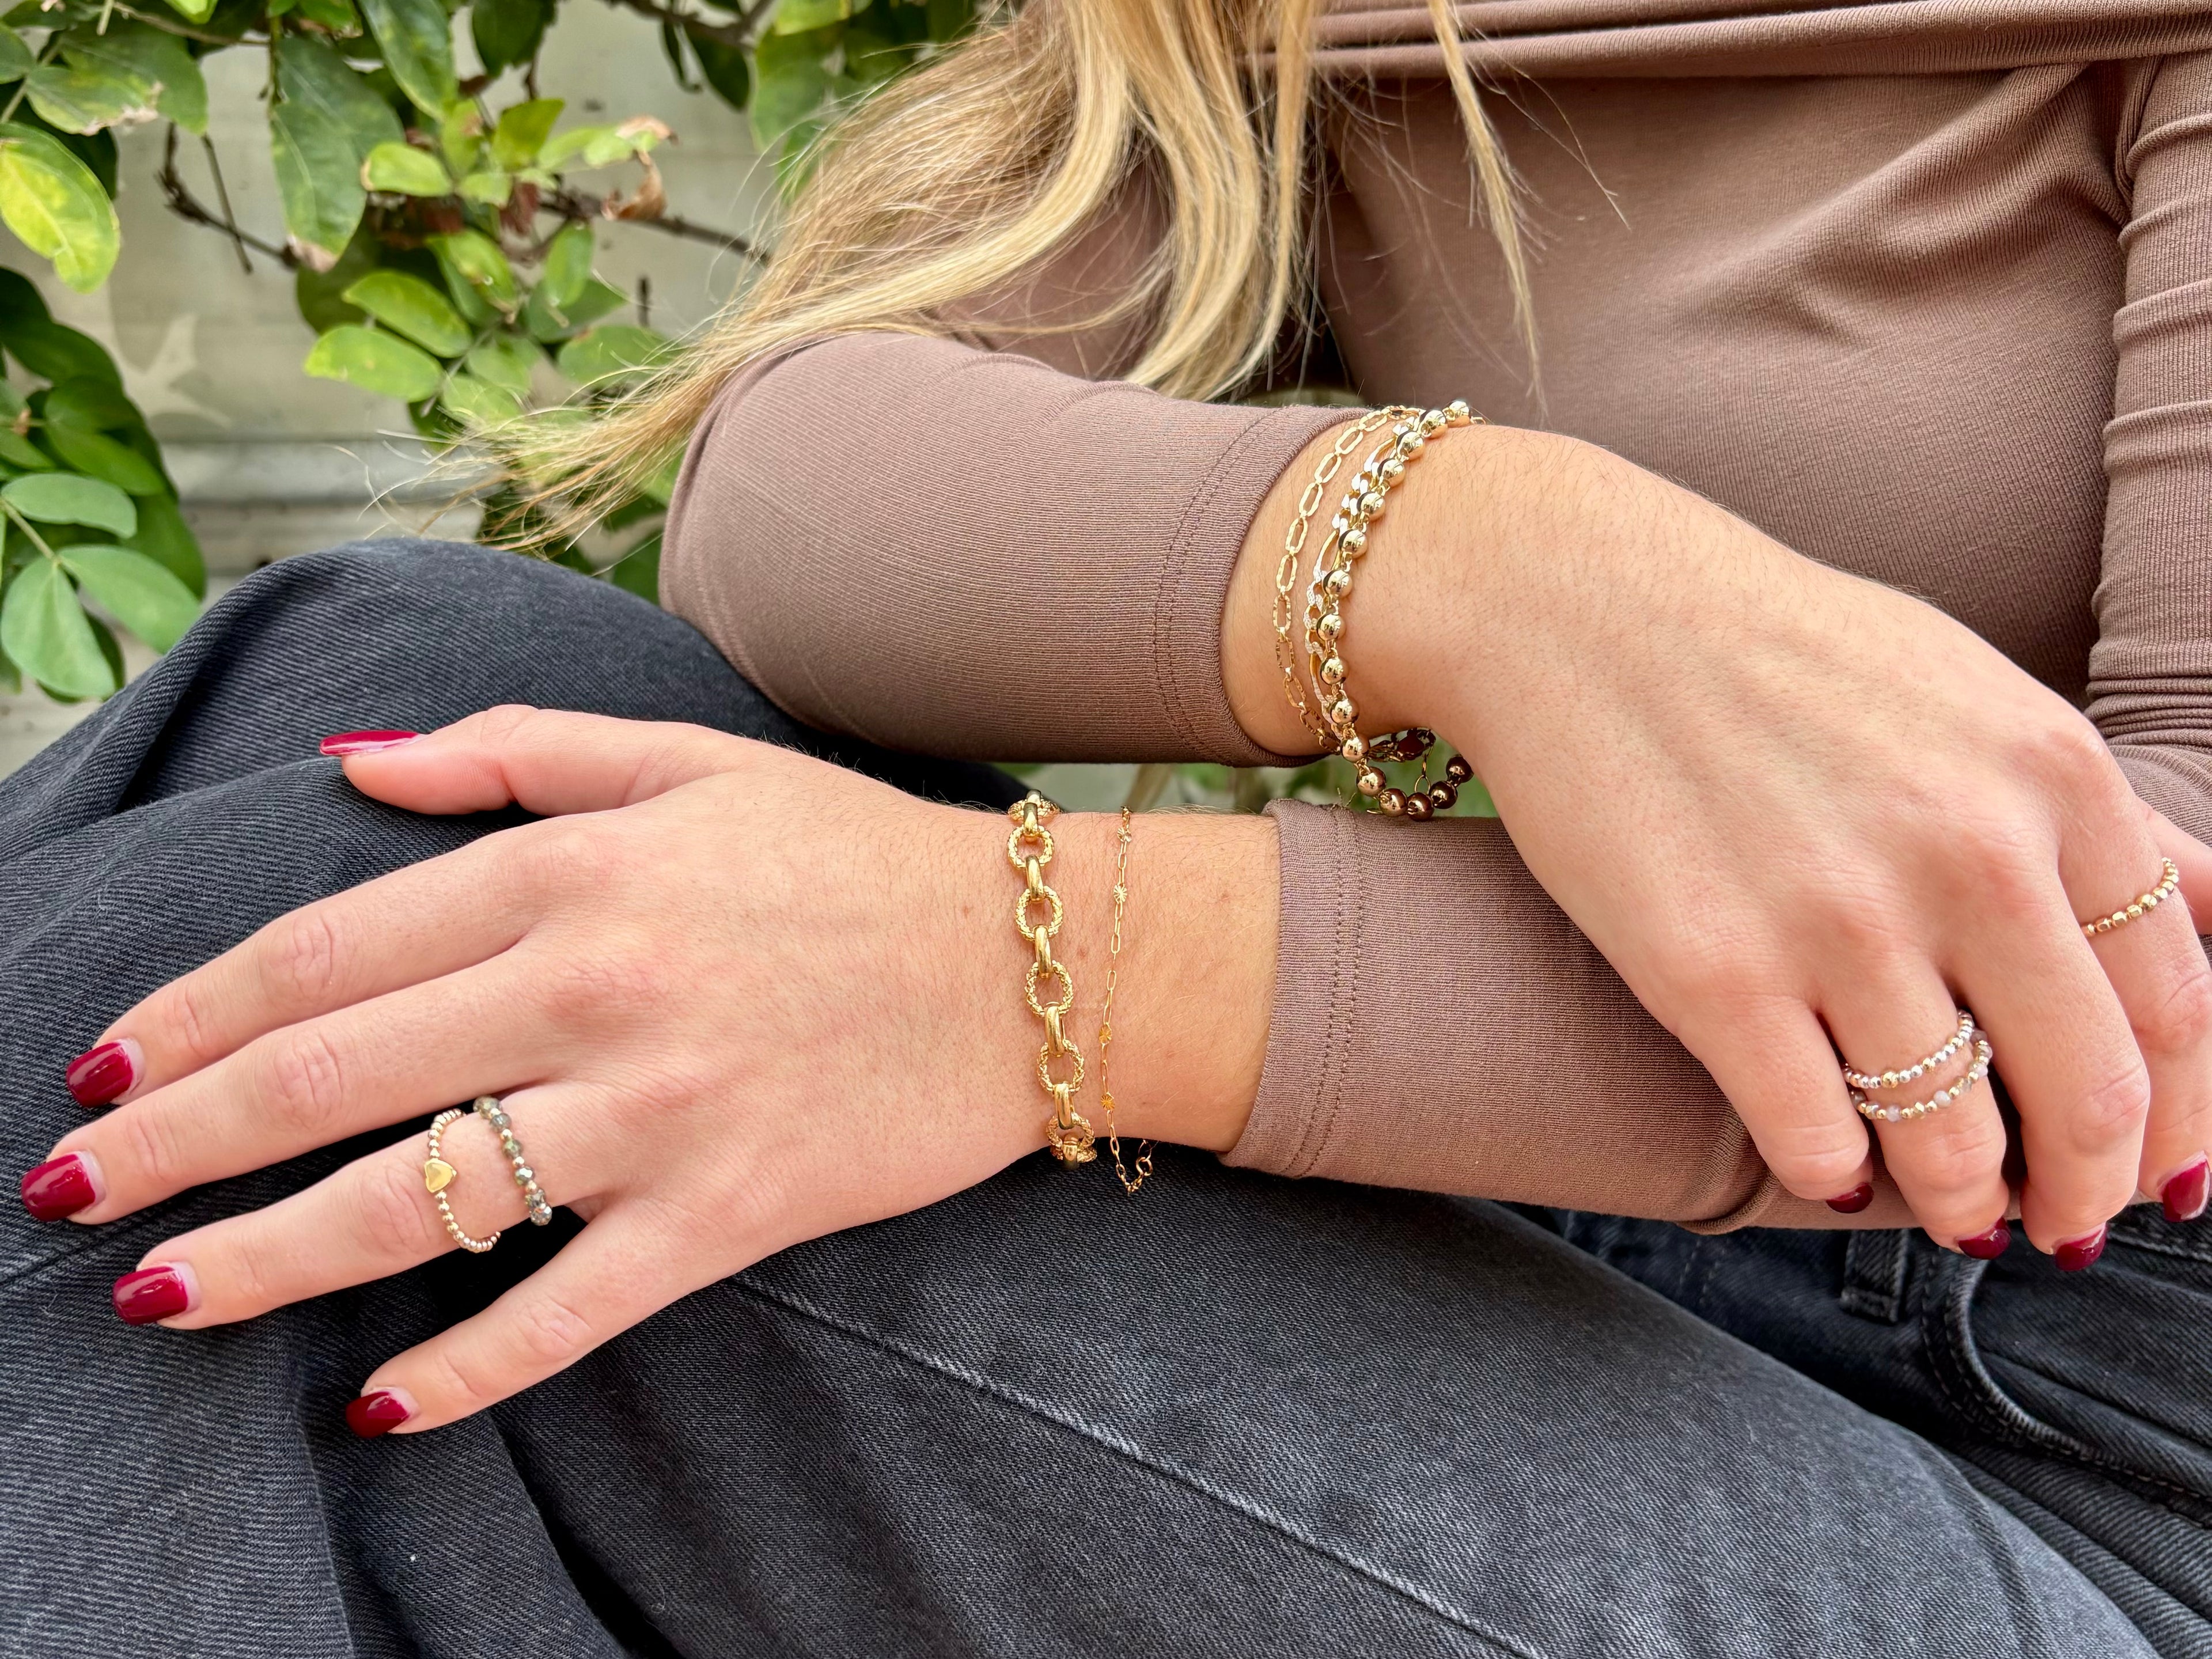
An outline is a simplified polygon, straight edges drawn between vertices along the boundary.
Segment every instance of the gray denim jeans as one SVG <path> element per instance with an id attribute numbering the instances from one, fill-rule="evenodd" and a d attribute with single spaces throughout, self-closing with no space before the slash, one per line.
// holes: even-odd
<path id="1" fill-rule="evenodd" d="M 2094 1273 L 2065 1281 L 2024 1249 L 1984 1270 L 1889 1235 L 1692 1237 L 1666 1227 L 1255 1176 L 1174 1152 L 1139 1200 L 1035 1159 L 933 1209 L 797 1248 L 673 1306 L 561 1376 L 473 1419 L 421 1437 L 356 1441 L 339 1412 L 380 1359 L 483 1304 L 563 1243 L 574 1221 L 228 1329 L 126 1328 L 108 1310 L 107 1285 L 160 1237 L 288 1193 L 413 1124 L 201 1190 L 111 1226 L 42 1225 L 0 1206 L 0 1655 L 425 1656 L 1508 1655 L 1516 1656 L 2211 1655 L 2212 1376 L 2205 1358 L 2212 1243 L 2190 1229 L 2130 1221 Z M 386 541 L 287 562 L 244 583 L 160 665 L 0 788 L 0 1145 L 20 1173 L 77 1118 L 60 1072 L 117 1012 L 287 909 L 497 829 L 510 818 L 424 819 L 360 798 L 314 748 L 326 731 L 430 726 L 501 700 L 701 723 L 809 747 L 954 800 L 1003 804 L 1012 786 L 999 774 L 830 746 L 781 718 L 679 621 L 568 572 L 463 547 Z"/>

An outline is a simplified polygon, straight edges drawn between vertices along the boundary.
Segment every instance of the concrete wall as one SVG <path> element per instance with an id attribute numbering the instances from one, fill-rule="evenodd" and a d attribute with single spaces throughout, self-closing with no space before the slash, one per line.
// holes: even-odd
<path id="1" fill-rule="evenodd" d="M 89 297 L 42 282 L 57 318 L 103 340 L 121 363 L 129 390 L 163 441 L 187 510 L 209 559 L 212 592 L 274 557 L 387 531 L 469 532 L 466 520 L 435 521 L 434 495 L 415 487 L 422 460 L 402 406 L 299 371 L 313 336 L 296 313 L 289 271 L 256 255 L 249 276 L 226 237 L 170 215 L 155 183 L 166 131 L 157 125 L 121 135 L 123 254 L 109 285 Z M 744 234 L 759 226 L 775 193 L 771 170 L 754 155 L 744 119 L 708 93 L 685 94 L 674 84 L 652 21 L 594 0 L 570 0 L 552 30 L 538 78 L 541 93 L 569 100 L 564 123 L 653 113 L 676 129 L 678 143 L 658 152 L 674 214 Z M 631 226 L 605 225 L 599 231 L 601 274 L 632 295 L 649 277 L 653 325 L 678 334 L 707 319 L 743 280 L 744 262 L 718 249 Z M 268 68 L 260 52 L 236 48 L 208 59 L 213 143 L 241 226 L 274 243 L 283 235 L 258 94 Z M 32 691 L 0 698 L 0 775 L 85 714 Z M 194 192 L 212 209 L 216 197 L 198 141 L 183 136 L 180 169 Z M 36 276 L 45 266 L 0 230 L 0 262 Z M 490 94 L 493 108 L 522 96 L 512 75 Z"/>

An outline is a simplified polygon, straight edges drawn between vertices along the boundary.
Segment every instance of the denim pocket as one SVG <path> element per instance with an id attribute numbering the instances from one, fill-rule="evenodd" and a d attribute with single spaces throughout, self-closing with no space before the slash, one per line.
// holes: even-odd
<path id="1" fill-rule="evenodd" d="M 1924 1304 L 1929 1358 L 1948 1397 L 1979 1432 L 2002 1444 L 2094 1469 L 2202 1522 L 2212 1516 L 2212 1250 L 2154 1213 L 2116 1222 L 2104 1258 L 2088 1273 L 2062 1274 L 2047 1259 L 2021 1246 L 1987 1267 L 1954 1260 Z"/>

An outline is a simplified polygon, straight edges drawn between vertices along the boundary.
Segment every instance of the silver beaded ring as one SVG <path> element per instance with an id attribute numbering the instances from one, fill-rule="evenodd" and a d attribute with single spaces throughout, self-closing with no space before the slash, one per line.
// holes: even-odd
<path id="1" fill-rule="evenodd" d="M 1935 1071 L 1953 1058 L 1970 1041 L 1976 1029 L 1972 1013 L 1962 1008 L 1956 1010 L 1958 1024 L 1948 1040 L 1936 1051 L 1905 1068 L 1875 1073 L 1856 1071 L 1847 1064 L 1842 1069 L 1847 1083 L 1861 1090 L 1894 1089 Z"/>
<path id="2" fill-rule="evenodd" d="M 511 1174 L 526 1204 L 530 1222 L 541 1227 L 549 1224 L 552 1218 L 550 1208 L 513 1129 L 512 1122 L 499 1097 L 486 1096 L 475 1099 L 472 1109 L 499 1134 L 501 1149 L 510 1162 Z"/>
<path id="3" fill-rule="evenodd" d="M 1947 1088 L 1936 1091 L 1929 1099 L 1907 1105 L 1880 1104 L 1869 1100 L 1856 1086 L 1848 1091 L 1855 1109 L 1869 1120 L 1895 1123 L 1927 1115 L 1957 1100 L 1989 1076 L 1993 1059 L 1993 1048 L 1986 1036 L 1976 1030 L 1973 1034 L 1975 1060 L 1966 1073 Z"/>

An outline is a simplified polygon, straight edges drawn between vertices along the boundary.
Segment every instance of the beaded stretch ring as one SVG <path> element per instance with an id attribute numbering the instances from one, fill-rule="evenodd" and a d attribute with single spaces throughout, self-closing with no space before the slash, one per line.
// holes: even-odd
<path id="1" fill-rule="evenodd" d="M 498 1133 L 502 1151 L 510 1161 L 512 1176 L 527 1205 L 529 1220 L 538 1227 L 550 1224 L 551 1210 L 513 1130 L 511 1121 L 498 1097 L 485 1095 L 473 1102 L 473 1109 Z"/>
<path id="2" fill-rule="evenodd" d="M 2110 915 L 2081 923 L 2084 937 L 2092 938 L 2109 933 L 2142 916 L 2174 896 L 2179 885 L 2179 872 L 2172 860 L 2164 859 L 2162 880 L 2124 907 Z"/>
<path id="3" fill-rule="evenodd" d="M 455 1177 L 456 1170 L 441 1157 L 441 1138 L 447 1127 L 468 1115 L 468 1109 L 453 1108 L 441 1113 L 432 1121 L 428 1135 L 428 1155 L 422 1169 L 425 1188 L 432 1195 L 444 1226 L 449 1236 L 464 1249 L 475 1254 L 487 1253 L 497 1244 L 502 1234 L 496 1230 L 483 1240 L 474 1237 L 462 1230 L 453 1214 L 445 1191 Z"/>
<path id="4" fill-rule="evenodd" d="M 1967 1010 L 1957 1010 L 1958 1024 L 1952 1036 L 1942 1047 L 1907 1068 L 1875 1073 L 1861 1073 L 1845 1064 L 1842 1072 L 1848 1083 L 1861 1090 L 1893 1089 L 1936 1071 L 1960 1051 L 1972 1038 L 1975 1030 L 1973 1017 Z"/>
<path id="5" fill-rule="evenodd" d="M 1989 1075 L 1993 1060 L 1993 1048 L 1986 1037 L 1976 1032 L 1974 1037 L 1974 1060 L 1966 1073 L 1947 1088 L 1936 1091 L 1929 1099 L 1908 1105 L 1882 1105 L 1871 1101 L 1856 1086 L 1848 1091 L 1855 1109 L 1869 1120 L 1894 1123 L 1929 1115 L 1962 1097 Z"/>

